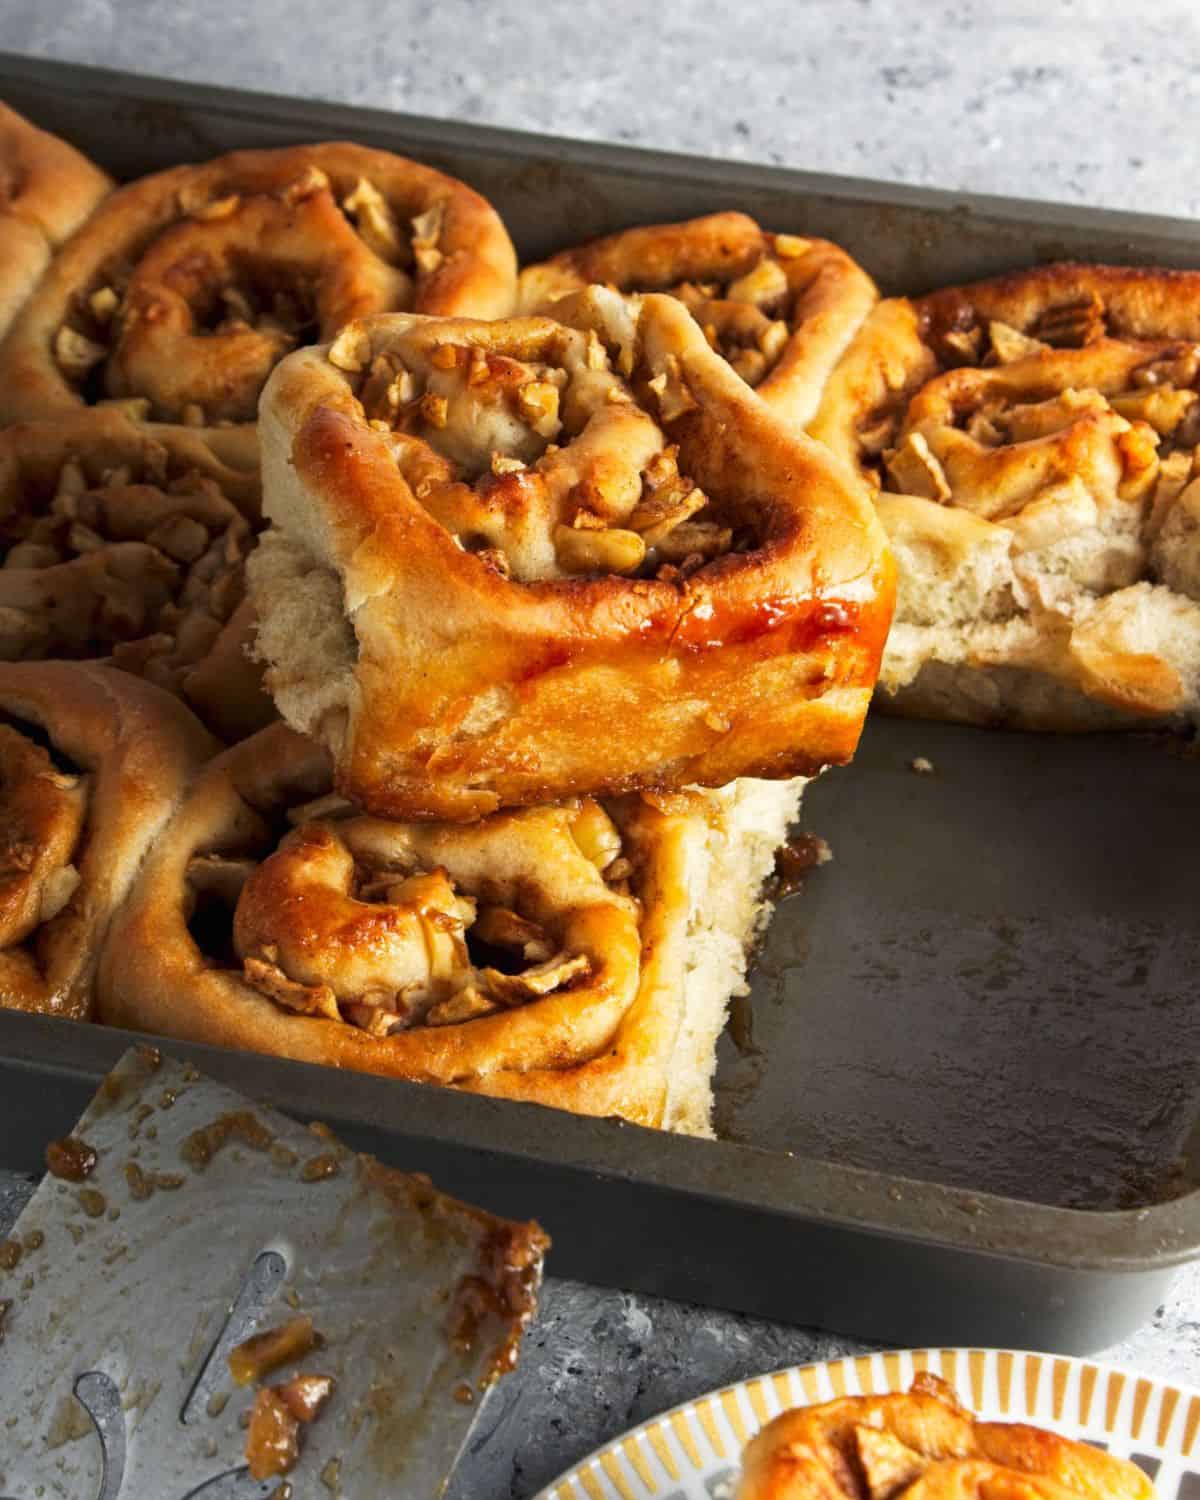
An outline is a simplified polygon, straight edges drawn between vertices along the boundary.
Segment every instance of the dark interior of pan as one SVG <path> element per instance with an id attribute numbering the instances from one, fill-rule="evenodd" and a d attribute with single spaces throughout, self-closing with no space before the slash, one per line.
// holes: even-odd
<path id="1" fill-rule="evenodd" d="M 1129 1208 L 1175 1196 L 1200 1180 L 1200 1003 L 1200 913 L 1188 831 L 1200 820 L 1200 762 L 1167 739 L 1145 736 L 1038 736 L 878 718 L 871 721 L 853 767 L 827 774 L 808 791 L 804 827 L 828 839 L 834 859 L 809 871 L 798 894 L 785 899 L 765 937 L 749 999 L 740 1003 L 721 1047 L 717 1114 L 720 1132 L 735 1139 L 1016 1198 L 1080 1208 Z"/>
<path id="2" fill-rule="evenodd" d="M 834 853 L 778 911 L 721 1050 L 717 1082 L 717 1127 L 732 1140 L 1038 1203 L 1103 1210 L 1160 1202 L 1200 1184 L 1200 906 L 1192 847 L 1200 816 L 1200 764 L 1180 746 L 1152 736 L 1033 736 L 873 718 L 854 766 L 825 775 L 806 796 L 804 826 L 828 839 Z M 623 225 L 741 206 L 777 229 L 822 233 L 843 241 L 890 290 L 915 290 L 1057 256 L 1200 265 L 1200 230 L 1179 222 L 949 195 L 761 168 L 625 152 L 296 101 L 242 106 L 185 85 L 139 84 L 139 98 L 87 71 L 24 63 L 7 81 L 9 102 L 75 141 L 121 176 L 248 145 L 275 145 L 342 134 L 432 160 L 490 195 L 526 257 Z"/>

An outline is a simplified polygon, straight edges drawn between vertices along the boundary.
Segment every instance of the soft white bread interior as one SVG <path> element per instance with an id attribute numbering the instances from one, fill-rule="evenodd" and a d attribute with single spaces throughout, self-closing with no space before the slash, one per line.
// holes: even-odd
<path id="1" fill-rule="evenodd" d="M 787 839 L 789 827 L 798 819 L 805 779 L 784 782 L 742 779 L 723 788 L 698 794 L 705 804 L 690 851 L 688 877 L 690 900 L 683 964 L 684 1011 L 674 1054 L 668 1070 L 669 1084 L 663 1127 L 694 1135 L 712 1136 L 713 1079 L 716 1063 L 716 1047 L 733 997 L 747 993 L 747 961 L 774 908 L 765 885 L 773 869 L 776 852 Z"/>
<path id="2" fill-rule="evenodd" d="M 886 697 L 906 713 L 978 723 L 1072 730 L 1197 721 L 1200 712 L 1200 484 L 1194 480 L 1167 511 L 1155 534 L 1107 525 L 1095 505 L 1075 504 L 1075 495 L 1055 497 L 1057 515 L 1030 516 L 1031 507 L 1005 521 L 991 522 L 969 511 L 922 497 L 881 493 L 876 501 L 898 566 L 897 609 L 879 681 Z"/>

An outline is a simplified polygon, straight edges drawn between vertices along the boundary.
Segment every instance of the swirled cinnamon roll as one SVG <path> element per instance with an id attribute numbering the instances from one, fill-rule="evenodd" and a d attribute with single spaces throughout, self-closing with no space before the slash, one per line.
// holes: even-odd
<path id="1" fill-rule="evenodd" d="M 1056 264 L 998 280 L 880 304 L 832 377 L 811 432 L 860 469 L 872 486 L 900 568 L 898 605 L 880 682 L 911 712 L 990 723 L 1069 729 L 1194 720 L 1200 711 L 1200 454 L 1200 274 Z"/>
<path id="2" fill-rule="evenodd" d="M 389 153 L 339 143 L 230 154 L 204 165 L 178 167 L 117 190 L 60 254 L 14 327 L 0 359 L 0 418 L 39 419 L 114 398 L 129 403 L 147 419 L 201 426 L 254 422 L 260 390 L 277 361 L 296 346 L 331 337 L 348 320 L 392 308 L 487 317 L 509 312 L 515 292 L 515 255 L 501 221 L 484 199 L 453 178 Z"/>
<path id="3" fill-rule="evenodd" d="M 1153 1500 L 1154 1488 L 1138 1466 L 1093 1447 L 1033 1426 L 979 1421 L 957 1401 L 950 1387 L 936 1375 L 921 1373 L 906 1394 L 845 1398 L 786 1412 L 768 1424 L 746 1447 L 737 1500 L 907 1500 Z"/>
<path id="4" fill-rule="evenodd" d="M 264 508 L 273 523 L 248 567 L 269 691 L 287 720 L 333 749 L 339 789 L 382 816 L 461 819 L 586 791 L 724 784 L 742 775 L 789 778 L 850 757 L 858 738 L 892 604 L 889 564 L 868 498 L 818 446 L 790 432 L 711 349 L 685 309 L 670 297 L 646 297 L 636 320 L 618 295 L 594 287 L 569 310 L 579 326 L 534 317 L 492 323 L 397 316 L 350 324 L 332 345 L 300 352 L 280 366 L 263 397 Z"/>
<path id="5" fill-rule="evenodd" d="M 91 1016 L 95 973 L 103 940 L 150 844 L 157 838 L 195 771 L 217 746 L 181 704 L 147 683 L 92 663 L 0 663 L 0 1007 L 80 1018 Z"/>
<path id="6" fill-rule="evenodd" d="M 52 255 L 83 222 L 113 185 L 109 177 L 64 141 L 39 129 L 0 101 L 0 339 L 5 334 L 49 264 Z"/>
<path id="7" fill-rule="evenodd" d="M 109 1023 L 229 1046 L 696 1132 L 706 1133 L 715 1045 L 728 998 L 742 977 L 745 947 L 762 913 L 760 887 L 800 799 L 798 785 L 744 782 L 718 792 L 602 805 L 590 798 L 504 813 L 470 825 L 395 822 L 363 814 L 331 791 L 332 766 L 321 748 L 278 723 L 214 760 L 153 850 L 107 944 L 102 967 L 100 1016 Z"/>
<path id="8" fill-rule="evenodd" d="M 104 658 L 188 700 L 224 738 L 238 738 L 268 723 L 274 712 L 261 687 L 261 672 L 239 648 L 250 638 L 244 600 L 244 562 L 253 543 L 253 520 L 258 507 L 258 473 L 235 466 L 245 456 L 236 440 L 223 453 L 221 430 L 206 434 L 168 425 L 144 426 L 113 410 L 85 413 L 53 423 L 19 424 L 0 431 L 0 660 Z M 219 663 L 220 693 L 207 687 Z"/>
<path id="9" fill-rule="evenodd" d="M 521 271 L 519 305 L 521 312 L 553 315 L 556 302 L 593 284 L 608 285 L 625 294 L 666 291 L 687 305 L 713 349 L 785 419 L 801 428 L 814 416 L 827 377 L 878 298 L 873 282 L 845 251 L 825 240 L 766 232 L 745 213 L 726 211 L 679 223 L 638 227 L 570 249 Z"/>

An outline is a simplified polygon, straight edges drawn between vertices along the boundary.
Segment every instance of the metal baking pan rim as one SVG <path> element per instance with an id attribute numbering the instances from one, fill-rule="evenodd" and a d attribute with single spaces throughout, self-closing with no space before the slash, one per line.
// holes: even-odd
<path id="1" fill-rule="evenodd" d="M 97 1082 L 130 1044 L 157 1045 L 223 1081 L 293 1115 L 321 1116 L 331 1124 L 381 1130 L 417 1143 L 423 1140 L 716 1201 L 741 1211 L 760 1211 L 798 1223 L 807 1222 L 1072 1270 L 1101 1272 L 1161 1270 L 1186 1263 L 1200 1253 L 1200 1189 L 1172 1201 L 1129 1210 L 1081 1210 L 1006 1198 L 738 1143 L 675 1135 L 615 1120 L 555 1113 L 554 1131 L 547 1133 L 545 1106 L 460 1093 L 446 1088 L 362 1075 L 250 1052 L 179 1042 L 101 1025 L 0 1011 L 0 1078 L 7 1068 L 64 1073 Z M 648 1145 L 640 1160 L 628 1149 L 631 1138 Z"/>
<path id="2" fill-rule="evenodd" d="M 295 1113 L 325 1113 L 419 1146 L 421 1140 L 608 1179 L 804 1223 L 990 1258 L 1084 1273 L 1168 1271 L 1200 1254 L 1200 1188 L 1169 1202 L 1128 1210 L 1078 1210 L 985 1194 L 731 1142 L 705 1142 L 655 1133 L 646 1164 L 629 1163 L 630 1124 L 559 1115 L 549 1151 L 541 1108 L 357 1075 L 340 1091 L 336 1071 L 256 1055 L 171 1044 L 171 1050 Z M 1200 224 L 1169 217 L 919 188 L 442 121 L 349 105 L 276 96 L 0 53 L 0 85 L 46 86 L 51 92 L 106 95 L 132 104 L 184 106 L 315 136 L 346 132 L 406 139 L 412 149 L 481 151 L 522 163 L 557 157 L 646 179 L 671 177 L 728 189 L 782 189 L 803 197 L 989 218 L 999 224 L 1061 225 L 1134 239 L 1157 234 L 1200 245 Z M 98 1080 L 134 1035 L 113 1030 L 0 1012 L 0 1066 Z M 348 1096 L 325 1109 L 326 1092 Z"/>
<path id="3" fill-rule="evenodd" d="M 1046 231 L 1061 226 L 1123 236 L 1132 240 L 1164 235 L 1200 243 L 1200 221 L 1174 216 L 1078 205 L 1057 201 L 899 184 L 880 179 L 813 172 L 780 165 L 662 150 L 478 124 L 332 101 L 163 78 L 152 75 L 0 51 L 0 90 L 9 78 L 25 85 L 43 80 L 57 90 L 90 91 L 148 104 L 183 105 L 200 109 L 219 106 L 224 114 L 309 128 L 314 140 L 349 127 L 428 143 L 431 149 L 482 149 L 526 163 L 533 159 L 567 160 L 573 165 L 617 169 L 639 177 L 661 177 L 703 183 L 733 178 L 739 188 L 787 189 L 803 196 L 979 217 L 1016 224 L 1034 223 Z"/>

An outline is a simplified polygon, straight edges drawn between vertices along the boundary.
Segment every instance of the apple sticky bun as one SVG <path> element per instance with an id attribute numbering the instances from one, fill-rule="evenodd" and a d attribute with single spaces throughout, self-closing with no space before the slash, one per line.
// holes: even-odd
<path id="1" fill-rule="evenodd" d="M 844 250 L 827 240 L 767 232 L 744 213 L 726 211 L 679 223 L 636 227 L 563 252 L 521 271 L 519 301 L 521 312 L 553 314 L 556 303 L 594 283 L 609 286 L 626 295 L 665 291 L 680 300 L 693 313 L 711 347 L 786 420 L 802 428 L 815 414 L 824 382 L 878 298 L 874 283 Z"/>
<path id="2" fill-rule="evenodd" d="M 223 434 L 162 425 L 147 427 L 111 410 L 88 412 L 54 422 L 19 424 L 0 430 L 0 660 L 104 659 L 157 683 L 188 701 L 223 738 L 237 738 L 264 725 L 275 714 L 260 685 L 261 670 L 243 652 L 250 633 L 244 608 L 244 563 L 253 542 L 258 506 L 258 472 L 235 466 L 243 456 L 235 441 L 232 456 L 222 452 Z"/>
<path id="3" fill-rule="evenodd" d="M 175 700 L 149 684 L 91 662 L 0 663 L 0 1007 L 83 1019 L 92 1016 L 95 978 L 102 940 L 147 851 L 186 790 L 192 774 L 217 747 L 197 721 Z"/>
<path id="4" fill-rule="evenodd" d="M 1154 1500 L 1153 1484 L 1134 1463 L 1031 1425 L 980 1421 L 956 1399 L 951 1388 L 940 1378 L 925 1371 L 917 1375 L 909 1392 L 878 1396 L 850 1396 L 785 1412 L 762 1429 L 746 1448 L 737 1500 L 950 1500 Z"/>
<path id="5" fill-rule="evenodd" d="M 397 822 L 365 814 L 332 790 L 332 765 L 323 749 L 279 723 L 227 751 L 209 766 L 150 855 L 107 944 L 100 986 L 101 1019 L 175 1037 L 218 1044 L 702 1133 L 707 1132 L 714 1050 L 728 998 L 742 979 L 746 946 L 762 914 L 761 885 L 800 797 L 796 784 L 743 782 L 718 792 L 598 801 L 587 797 L 494 815 L 471 825 Z"/>
<path id="6" fill-rule="evenodd" d="M 487 317 L 509 312 L 515 293 L 515 256 L 506 231 L 487 201 L 452 178 L 398 156 L 345 143 L 238 152 L 199 166 L 179 167 L 135 182 L 113 193 L 58 256 L 15 324 L 0 360 L 0 418 L 37 419 L 113 400 L 143 419 L 199 426 L 254 423 L 260 390 L 277 361 L 297 346 L 332 337 L 346 321 L 396 308 Z"/>
<path id="7" fill-rule="evenodd" d="M 382 816 L 468 820 L 500 809 L 589 792 L 725 784 L 741 776 L 789 778 L 850 757 L 856 745 L 892 608 L 891 568 L 867 492 L 817 445 L 787 429 L 713 350 L 678 300 L 648 295 L 635 311 L 616 294 L 595 287 L 558 306 L 559 321 L 533 317 L 488 323 L 397 315 L 350 324 L 332 344 L 293 354 L 273 375 L 261 407 L 266 532 L 248 567 L 268 688 L 285 718 L 332 749 L 339 790 Z"/>
<path id="8" fill-rule="evenodd" d="M 49 265 L 52 255 L 83 222 L 112 187 L 110 178 L 64 141 L 38 128 L 0 101 L 0 339 L 4 335 Z"/>
<path id="9" fill-rule="evenodd" d="M 831 379 L 811 431 L 867 477 L 896 555 L 899 580 L 896 618 L 880 681 L 903 711 L 982 722 L 1063 729 L 1188 722 L 1200 711 L 1200 407 L 1200 274 L 1064 264 L 878 306 Z"/>

